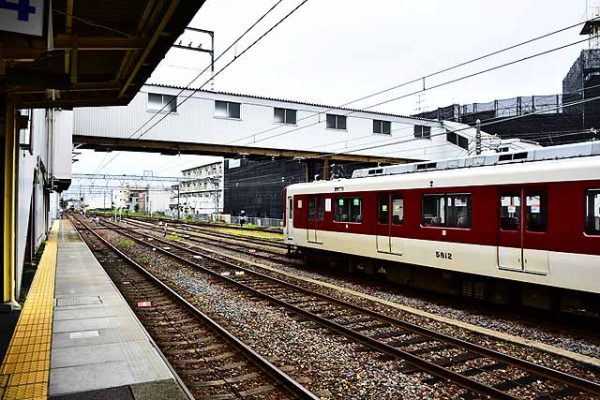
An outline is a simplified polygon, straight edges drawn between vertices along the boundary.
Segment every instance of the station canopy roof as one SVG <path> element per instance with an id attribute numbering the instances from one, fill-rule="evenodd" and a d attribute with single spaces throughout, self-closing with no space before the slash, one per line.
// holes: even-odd
<path id="1" fill-rule="evenodd" d="M 45 6 L 42 25 L 39 26 L 40 36 L 11 31 L 7 23 L 0 24 L 0 96 L 14 97 L 17 107 L 63 107 L 117 105 L 127 104 L 145 82 L 174 42 L 180 35 L 203 4 L 205 0 L 62 0 L 42 1 L 36 3 Z M 15 19 L 23 17 L 14 10 Z M 6 10 L 0 10 L 10 17 Z"/>

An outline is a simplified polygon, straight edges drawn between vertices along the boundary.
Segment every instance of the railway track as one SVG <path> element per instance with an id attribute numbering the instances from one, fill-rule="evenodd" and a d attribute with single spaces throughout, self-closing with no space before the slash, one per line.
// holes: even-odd
<path id="1" fill-rule="evenodd" d="M 169 221 L 168 223 L 170 227 L 179 227 L 179 229 L 183 229 L 201 234 L 204 234 L 224 239 L 239 240 L 241 235 L 236 235 L 219 232 L 214 231 L 218 228 L 213 225 L 204 227 L 199 225 L 180 222 L 173 222 Z M 287 246 L 281 239 L 273 239 L 253 237 L 248 235 L 242 237 L 250 243 L 266 245 L 279 248 L 287 251 Z M 157 226 L 154 222 L 136 218 L 124 218 L 123 221 L 132 221 L 141 222 Z M 231 230 L 235 228 L 227 228 Z"/>
<path id="2" fill-rule="evenodd" d="M 148 246 L 180 262 L 193 267 L 254 296 L 282 307 L 304 319 L 313 321 L 362 345 L 365 351 L 377 351 L 391 358 L 405 360 L 405 373 L 424 371 L 432 376 L 429 382 L 444 380 L 458 385 L 471 392 L 495 398 L 509 399 L 522 398 L 558 399 L 563 398 L 593 398 L 600 393 L 600 384 L 585 379 L 552 369 L 453 337 L 423 328 L 322 294 L 202 253 L 178 244 L 155 237 L 149 242 L 149 235 L 130 229 L 104 223 L 110 228 L 142 245 Z"/>
<path id="3" fill-rule="evenodd" d="M 236 225 L 223 225 L 198 221 L 194 221 L 190 223 L 185 223 L 180 219 L 172 218 L 154 218 L 139 216 L 134 217 L 139 220 L 154 222 L 158 221 L 170 223 L 180 223 L 192 226 L 201 229 L 215 230 L 216 229 L 221 230 L 225 230 L 238 229 Z M 253 231 L 273 233 L 282 233 L 282 229 L 276 229 L 265 227 L 257 227 L 252 228 Z"/>
<path id="4" fill-rule="evenodd" d="M 216 399 L 318 399 L 313 394 L 286 374 L 251 349 L 177 293 L 146 269 L 114 246 L 81 221 L 74 221 L 76 227 L 150 334 L 193 398 Z"/>
<path id="5" fill-rule="evenodd" d="M 253 241 L 238 237 L 230 238 L 227 241 L 214 239 L 209 232 L 200 234 L 203 236 L 198 236 L 198 233 L 187 229 L 176 228 L 168 227 L 168 233 L 180 235 L 184 240 L 192 242 L 207 245 L 228 250 L 234 250 L 247 255 L 271 259 L 275 258 L 279 261 L 289 264 L 298 264 L 302 262 L 286 257 L 287 250 L 283 249 L 270 249 L 266 246 L 273 246 L 261 243 L 257 245 Z M 136 227 L 153 231 L 162 234 L 165 229 L 153 224 L 124 218 L 123 222 Z"/>

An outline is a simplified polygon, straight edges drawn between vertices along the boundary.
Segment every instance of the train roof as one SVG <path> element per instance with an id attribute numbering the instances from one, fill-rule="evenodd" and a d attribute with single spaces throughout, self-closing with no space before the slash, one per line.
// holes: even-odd
<path id="1" fill-rule="evenodd" d="M 352 178 L 360 178 L 372 176 L 391 175 L 411 173 L 416 173 L 435 170 L 448 170 L 460 168 L 468 168 L 530 162 L 536 161 L 551 160 L 600 155 L 600 142 L 588 142 L 586 143 L 580 143 L 520 151 L 486 154 L 466 157 L 414 163 L 362 169 L 354 171 Z"/>
<path id="2" fill-rule="evenodd" d="M 443 160 L 361 170 L 368 172 L 349 179 L 338 179 L 290 185 L 287 190 L 291 193 L 315 193 L 405 189 L 418 188 L 464 187 L 490 185 L 503 185 L 548 182 L 592 180 L 600 180 L 600 142 L 587 143 L 554 147 L 518 152 L 476 156 L 459 159 Z M 378 172 L 369 174 L 370 169 Z M 424 164 L 427 167 L 417 167 Z"/>

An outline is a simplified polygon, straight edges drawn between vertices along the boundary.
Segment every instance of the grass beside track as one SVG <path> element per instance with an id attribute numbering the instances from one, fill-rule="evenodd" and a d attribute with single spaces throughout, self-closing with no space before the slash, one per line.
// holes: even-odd
<path id="1" fill-rule="evenodd" d="M 219 229 L 219 232 L 240 236 L 246 236 L 260 238 L 274 239 L 278 239 L 283 240 L 283 234 L 274 232 L 268 232 L 256 230 L 244 229 L 227 228 L 225 229 Z"/>

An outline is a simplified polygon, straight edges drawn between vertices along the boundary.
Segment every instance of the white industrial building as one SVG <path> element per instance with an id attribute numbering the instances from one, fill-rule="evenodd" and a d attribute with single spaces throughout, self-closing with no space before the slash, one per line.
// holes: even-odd
<path id="1" fill-rule="evenodd" d="M 171 196 L 170 205 L 173 214 L 175 214 L 178 206 L 180 211 L 180 216 L 193 216 L 197 218 L 204 218 L 212 214 L 218 213 L 222 211 L 224 198 L 223 193 L 224 189 L 223 170 L 223 161 L 220 161 L 182 170 L 182 174 L 185 179 L 180 185 L 178 191 Z"/>
<path id="2" fill-rule="evenodd" d="M 169 200 L 171 195 L 171 191 L 166 189 L 162 190 L 157 188 L 150 187 L 144 188 L 135 188 L 123 187 L 123 188 L 112 190 L 112 208 L 133 212 L 137 212 L 149 214 L 156 212 L 166 212 L 169 208 Z"/>
<path id="3" fill-rule="evenodd" d="M 139 139 L 139 148 L 144 149 L 144 142 L 156 141 L 181 144 L 170 148 L 176 151 L 186 151 L 186 144 L 202 144 L 207 152 L 214 154 L 246 154 L 243 148 L 254 149 L 308 151 L 325 154 L 345 154 L 386 158 L 423 160 L 461 157 L 473 152 L 475 147 L 475 129 L 463 124 L 369 111 L 365 111 L 286 100 L 246 95 L 188 89 L 147 83 L 127 106 L 82 108 L 75 110 L 74 134 L 76 143 L 104 147 L 119 143 L 113 139 L 130 140 Z M 537 146 L 532 143 L 515 140 L 502 141 L 494 136 L 482 133 L 483 149 L 519 150 Z M 147 122 L 156 113 L 154 120 Z M 247 154 L 255 154 L 249 149 Z M 159 119 L 163 120 L 154 126 Z"/>

